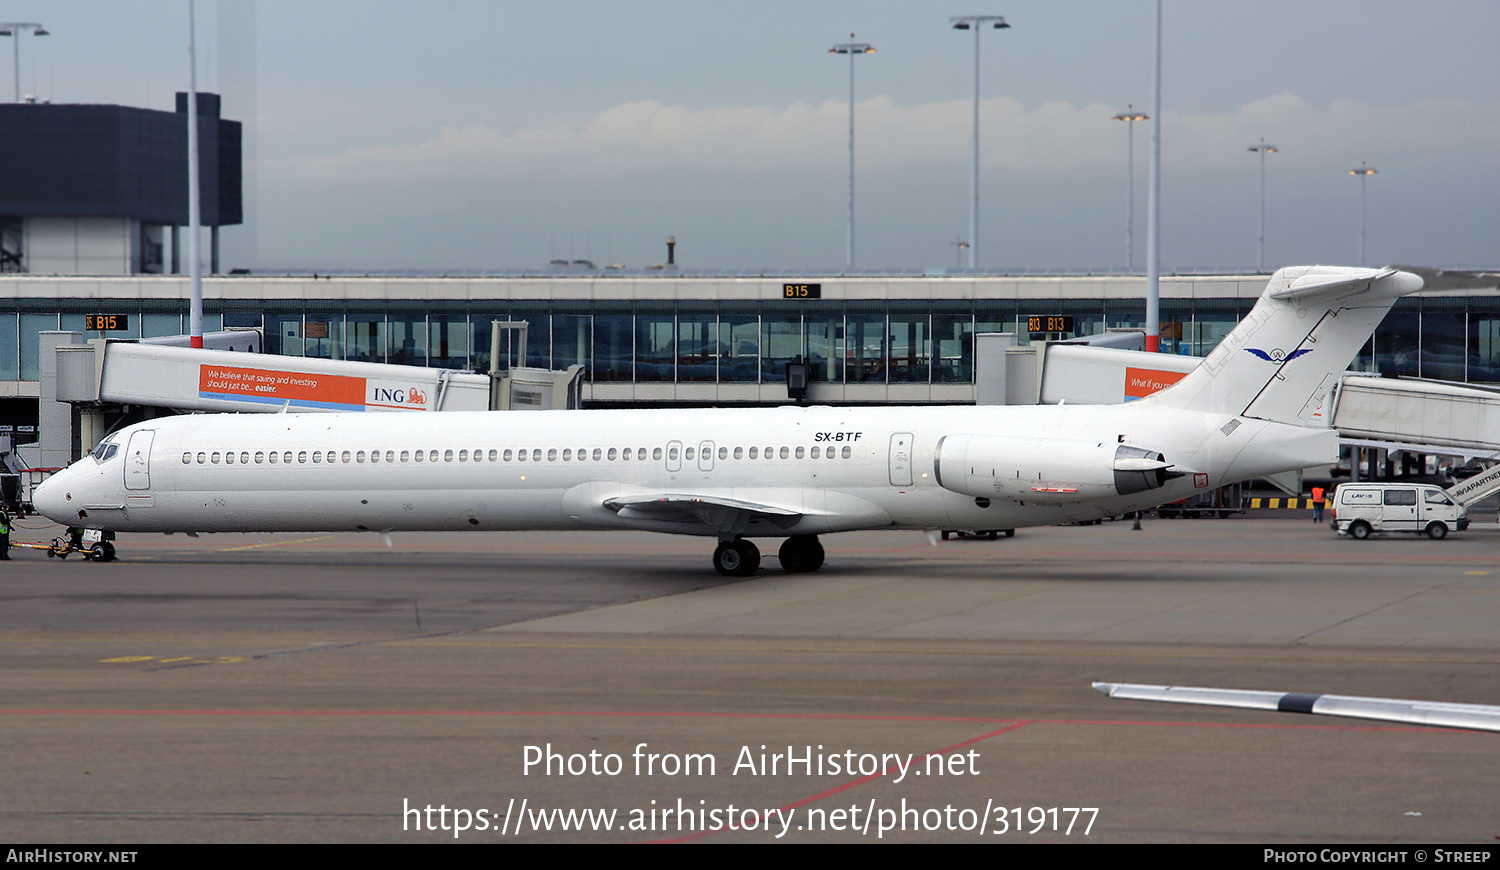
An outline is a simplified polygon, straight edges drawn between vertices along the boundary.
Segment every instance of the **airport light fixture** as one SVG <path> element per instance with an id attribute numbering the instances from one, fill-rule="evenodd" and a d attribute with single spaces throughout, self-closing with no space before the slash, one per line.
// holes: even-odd
<path id="1" fill-rule="evenodd" d="M 854 177 L 854 129 L 855 75 L 854 58 L 858 55 L 875 53 L 875 48 L 867 43 L 848 42 L 835 45 L 828 50 L 828 54 L 847 54 L 850 60 L 849 77 L 850 86 L 849 109 L 849 146 L 848 209 L 847 226 L 846 269 L 852 270 L 855 262 L 855 228 L 854 205 L 855 192 Z M 851 33 L 851 39 L 855 36 Z"/>
<path id="2" fill-rule="evenodd" d="M 970 244 L 960 238 L 948 243 L 956 248 L 956 267 L 962 269 L 962 259 L 963 251 L 970 249 Z"/>
<path id="3" fill-rule="evenodd" d="M 1363 160 L 1359 168 L 1349 170 L 1349 175 L 1358 176 L 1360 181 L 1360 228 L 1359 263 L 1361 267 L 1366 266 L 1366 178 L 1377 173 L 1377 170 L 1366 165 Z"/>
<path id="4" fill-rule="evenodd" d="M 1150 116 L 1134 110 L 1132 103 L 1125 112 L 1113 116 L 1113 120 L 1127 122 L 1127 219 L 1125 240 L 1126 252 L 1126 271 L 1133 271 L 1133 172 L 1133 124 L 1137 121 L 1149 120 Z"/>
<path id="5" fill-rule="evenodd" d="M 974 30 L 974 93 L 973 116 L 973 150 L 971 180 L 971 216 L 970 220 L 968 265 L 971 270 L 977 268 L 979 199 L 979 122 L 980 100 L 980 43 L 979 34 L 986 24 L 991 25 L 992 29 L 1010 29 L 1003 16 L 977 15 L 965 15 L 950 17 L 950 23 L 954 30 Z"/>
<path id="6" fill-rule="evenodd" d="M 1260 171 L 1258 242 L 1257 272 L 1265 272 L 1264 259 L 1265 192 L 1265 156 L 1269 153 L 1276 153 L 1278 150 L 1276 146 L 1265 143 L 1263 137 L 1257 145 L 1247 147 L 1248 152 L 1259 153 Z"/>
<path id="7" fill-rule="evenodd" d="M 30 22 L 0 22 L 0 36 L 8 36 L 13 38 L 14 91 L 14 102 L 21 103 L 19 63 L 19 48 L 21 32 L 29 28 L 37 37 L 50 35 L 41 24 Z"/>

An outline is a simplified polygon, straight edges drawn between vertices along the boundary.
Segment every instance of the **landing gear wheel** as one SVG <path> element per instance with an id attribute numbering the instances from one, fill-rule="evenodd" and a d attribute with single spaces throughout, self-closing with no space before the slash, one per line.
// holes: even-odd
<path id="1" fill-rule="evenodd" d="M 115 560 L 116 556 L 113 544 L 106 542 L 100 542 L 95 544 L 84 552 L 85 558 L 95 562 L 110 562 Z"/>
<path id="2" fill-rule="evenodd" d="M 1371 527 L 1363 521 L 1359 521 L 1352 524 L 1348 529 L 1348 534 L 1357 540 L 1365 540 L 1371 535 Z"/>
<path id="3" fill-rule="evenodd" d="M 1009 538 L 1014 537 L 1015 533 L 1015 529 L 1006 529 L 1002 531 L 1005 537 Z"/>
<path id="4" fill-rule="evenodd" d="M 1448 530 L 1446 525 L 1441 522 L 1432 522 L 1426 527 L 1425 532 L 1428 537 L 1433 540 L 1440 540 L 1445 538 Z"/>
<path id="5" fill-rule="evenodd" d="M 779 549 L 778 556 L 783 568 L 790 573 L 808 573 L 817 571 L 824 564 L 825 552 L 817 537 L 813 535 L 788 537 Z"/>
<path id="6" fill-rule="evenodd" d="M 749 541 L 741 539 L 733 542 L 721 542 L 714 553 L 714 566 L 718 573 L 724 576 L 750 576 L 759 568 L 760 553 L 757 547 Z"/>
<path id="7" fill-rule="evenodd" d="M 999 530 L 989 530 L 984 533 L 987 540 L 996 540 L 999 535 Z"/>

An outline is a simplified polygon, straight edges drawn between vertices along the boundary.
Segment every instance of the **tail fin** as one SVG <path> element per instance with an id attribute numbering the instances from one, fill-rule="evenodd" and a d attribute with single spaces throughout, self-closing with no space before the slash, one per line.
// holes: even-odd
<path id="1" fill-rule="evenodd" d="M 1423 287 L 1419 276 L 1389 268 L 1381 269 L 1312 266 L 1283 268 L 1274 273 L 1258 302 L 1249 314 L 1198 367 L 1174 385 L 1149 398 L 1148 402 L 1167 407 L 1217 412 L 1297 425 L 1310 424 L 1346 369 L 1397 299 Z"/>

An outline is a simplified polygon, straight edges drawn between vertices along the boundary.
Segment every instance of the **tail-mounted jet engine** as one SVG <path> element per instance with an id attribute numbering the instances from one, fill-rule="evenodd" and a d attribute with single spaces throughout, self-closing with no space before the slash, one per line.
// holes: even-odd
<path id="1" fill-rule="evenodd" d="M 1158 488 L 1184 473 L 1172 471 L 1161 453 L 1122 443 L 1073 441 L 982 435 L 947 435 L 938 442 L 934 460 L 938 483 L 946 489 L 977 497 L 1001 497 L 1042 502 L 1062 502 L 1136 493 Z"/>

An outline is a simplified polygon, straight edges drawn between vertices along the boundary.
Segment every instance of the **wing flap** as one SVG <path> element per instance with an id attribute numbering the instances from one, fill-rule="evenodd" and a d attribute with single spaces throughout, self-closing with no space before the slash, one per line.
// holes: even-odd
<path id="1" fill-rule="evenodd" d="M 603 506 L 620 514 L 627 510 L 639 515 L 664 519 L 676 519 L 684 516 L 696 518 L 706 510 L 717 509 L 739 511 L 755 517 L 797 517 L 812 513 L 822 513 L 720 496 L 682 493 L 665 493 L 659 494 L 622 496 L 606 499 Z"/>

